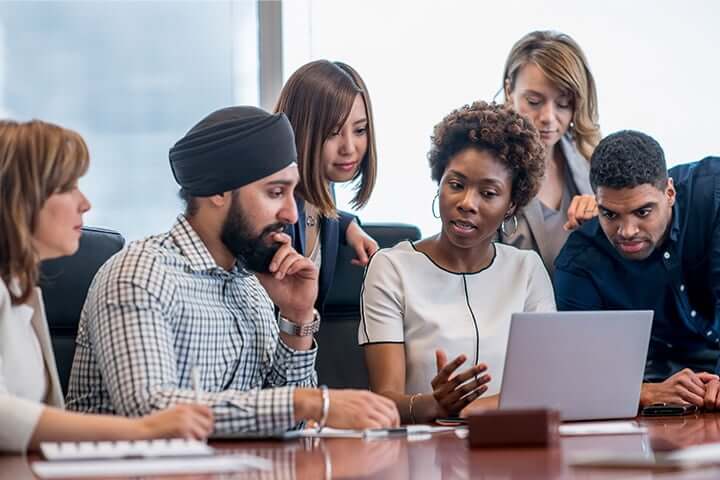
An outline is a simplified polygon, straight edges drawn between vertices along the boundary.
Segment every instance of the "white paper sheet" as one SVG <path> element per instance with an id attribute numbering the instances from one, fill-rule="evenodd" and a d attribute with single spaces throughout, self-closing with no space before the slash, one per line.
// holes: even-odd
<path id="1" fill-rule="evenodd" d="M 252 470 L 256 469 L 267 470 L 271 469 L 272 463 L 268 460 L 259 457 L 248 455 L 218 455 L 218 456 L 190 458 L 141 459 L 75 461 L 65 461 L 57 462 L 47 461 L 33 462 L 31 468 L 38 477 L 45 479 L 64 478 L 108 477 L 121 476 L 142 476 L 149 475 L 198 474 L 233 472 Z"/>
<path id="2" fill-rule="evenodd" d="M 623 468 L 665 469 L 669 468 L 680 469 L 686 469 L 720 465 L 720 442 L 693 446 L 666 453 L 662 452 L 648 452 L 644 454 L 612 451 L 586 451 L 571 455 L 568 459 L 569 464 L 575 466 L 581 466 Z M 716 478 L 716 472 L 710 477 Z"/>
<path id="3" fill-rule="evenodd" d="M 674 461 L 688 462 L 705 464 L 708 463 L 713 463 L 720 464 L 720 443 L 709 443 L 685 448 L 666 454 L 664 458 Z"/>
<path id="4" fill-rule="evenodd" d="M 565 436 L 605 435 L 615 435 L 638 434 L 642 434 L 647 432 L 647 428 L 634 421 L 611 421 L 607 422 L 587 422 L 569 423 L 560 425 L 559 430 L 560 435 Z"/>
<path id="5" fill-rule="evenodd" d="M 364 438 L 373 439 L 399 436 L 404 435 L 409 437 L 451 431 L 458 429 L 460 427 L 448 426 L 410 425 L 402 427 L 387 429 L 356 430 L 346 429 L 338 429 L 326 427 L 321 431 L 311 429 L 289 432 L 288 433 L 298 438 L 305 437 L 330 438 Z"/>
<path id="6" fill-rule="evenodd" d="M 286 435 L 291 438 L 304 438 L 308 437 L 319 438 L 363 438 L 363 430 L 337 429 L 329 427 L 325 427 L 319 432 L 314 429 L 306 429 L 287 432 Z"/>

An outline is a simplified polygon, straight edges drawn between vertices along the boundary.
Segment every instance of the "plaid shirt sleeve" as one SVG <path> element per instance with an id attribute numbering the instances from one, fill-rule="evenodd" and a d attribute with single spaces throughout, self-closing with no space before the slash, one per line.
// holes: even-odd
<path id="1" fill-rule="evenodd" d="M 119 275 L 112 266 L 98 274 L 87 300 L 81 324 L 85 325 L 97 370 L 102 372 L 102 380 L 115 412 L 127 416 L 138 416 L 169 407 L 173 404 L 195 402 L 195 396 L 187 373 L 195 360 L 183 344 L 194 341 L 196 357 L 206 358 L 223 354 L 214 349 L 211 339 L 202 336 L 202 328 L 194 326 L 205 322 L 205 327 L 216 319 L 188 316 L 177 310 L 175 297 L 179 294 L 172 281 L 162 275 L 154 265 L 138 262 L 132 275 Z M 266 361 L 241 364 L 235 375 L 246 378 L 239 382 L 249 386 L 248 390 L 230 389 L 201 393 L 200 401 L 213 409 L 216 432 L 250 431 L 269 432 L 286 430 L 294 426 L 293 393 L 295 386 L 311 387 L 317 384 L 314 368 L 316 348 L 306 351 L 294 351 L 280 341 L 276 325 L 261 311 L 251 309 L 260 317 L 255 326 L 256 337 L 250 346 L 254 349 L 262 348 Z M 210 369 L 201 369 L 201 384 L 217 385 L 217 373 Z M 76 359 L 73 369 L 83 372 L 82 353 Z M 176 323 L 180 320 L 189 327 L 179 335 Z M 74 375 L 74 381 L 82 380 L 82 375 Z M 122 266 L 122 272 L 128 273 L 128 266 Z M 272 305 L 267 308 L 272 320 Z M 246 338 L 250 335 L 245 332 L 238 337 Z"/>
<path id="2" fill-rule="evenodd" d="M 265 383 L 266 387 L 293 385 L 302 387 L 313 388 L 317 386 L 317 374 L 315 368 L 315 362 L 317 350 L 317 345 L 313 340 L 313 346 L 310 350 L 304 351 L 297 351 L 288 346 L 277 335 L 277 347 L 274 353 L 274 359 L 271 364 L 271 369 Z"/>

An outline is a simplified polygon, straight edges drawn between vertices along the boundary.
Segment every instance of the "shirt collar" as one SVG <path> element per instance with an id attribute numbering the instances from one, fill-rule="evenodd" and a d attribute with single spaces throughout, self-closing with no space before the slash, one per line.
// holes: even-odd
<path id="1" fill-rule="evenodd" d="M 171 230 L 170 234 L 182 255 L 187 258 L 191 269 L 196 272 L 208 272 L 217 273 L 234 276 L 239 275 L 248 275 L 245 271 L 238 268 L 237 261 L 233 266 L 231 270 L 227 271 L 217 264 L 204 243 L 198 234 L 193 228 L 185 216 L 182 214 L 177 217 L 176 221 Z"/>

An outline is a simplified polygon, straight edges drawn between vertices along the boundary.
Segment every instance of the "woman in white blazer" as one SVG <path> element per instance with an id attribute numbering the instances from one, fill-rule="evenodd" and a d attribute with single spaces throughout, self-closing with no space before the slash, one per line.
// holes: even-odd
<path id="1" fill-rule="evenodd" d="M 0 120 L 0 426 L 0 452 L 21 452 L 35 447 L 42 441 L 81 440 L 124 440 L 169 437 L 206 437 L 212 429 L 213 421 L 211 411 L 206 407 L 198 405 L 183 405 L 137 419 L 65 412 L 40 290 L 36 288 L 39 261 L 72 254 L 78 249 L 83 215 L 91 206 L 78 187 L 78 180 L 88 168 L 89 156 L 84 140 L 76 133 L 58 126 L 35 120 L 27 123 Z"/>

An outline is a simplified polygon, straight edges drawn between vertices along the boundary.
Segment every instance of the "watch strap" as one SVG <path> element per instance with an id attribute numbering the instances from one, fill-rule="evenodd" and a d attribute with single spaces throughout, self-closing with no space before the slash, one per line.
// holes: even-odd
<path id="1" fill-rule="evenodd" d="M 312 335 L 319 331 L 320 323 L 320 316 L 318 311 L 314 308 L 313 313 L 314 317 L 312 322 L 302 325 L 295 323 L 284 317 L 278 311 L 277 323 L 278 321 L 278 327 L 280 331 L 293 336 L 303 337 Z"/>

